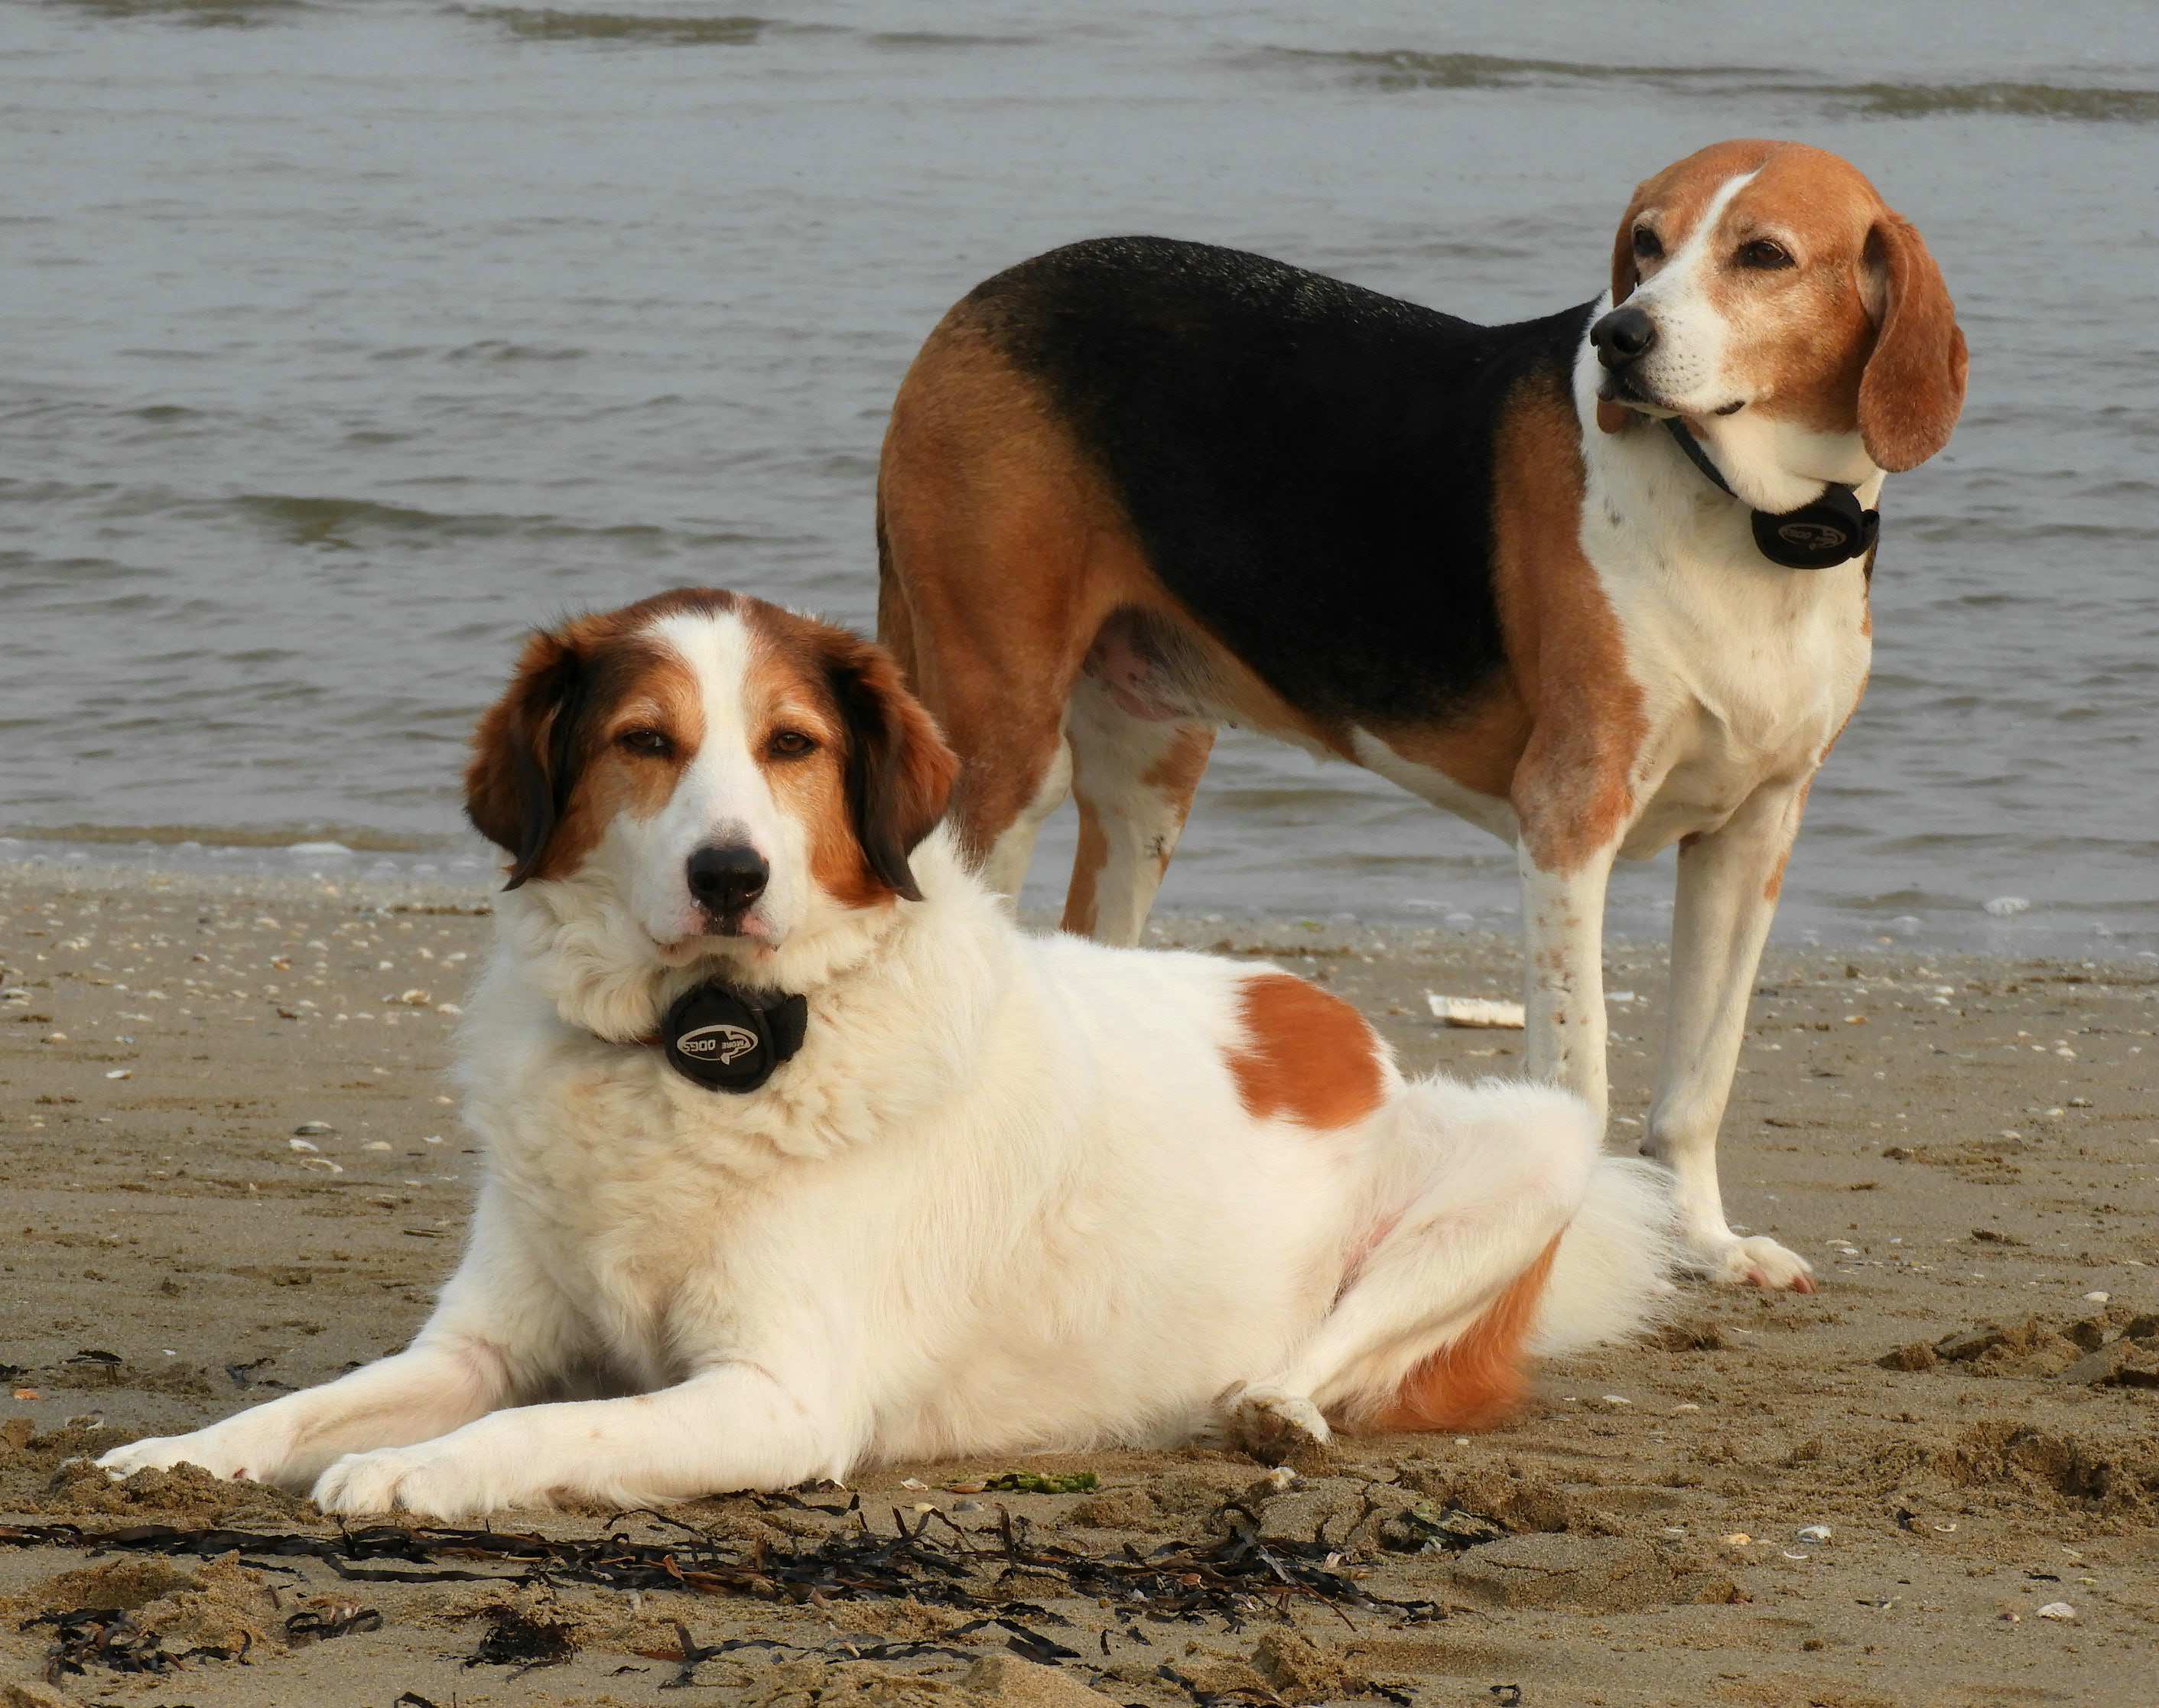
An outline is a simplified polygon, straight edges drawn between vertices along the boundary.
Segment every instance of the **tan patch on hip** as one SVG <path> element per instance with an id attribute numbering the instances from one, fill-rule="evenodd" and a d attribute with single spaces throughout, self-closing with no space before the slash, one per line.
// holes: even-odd
<path id="1" fill-rule="evenodd" d="M 1346 1002 L 1289 974 L 1264 971 L 1246 981 L 1240 999 L 1246 1042 L 1226 1058 L 1245 1110 L 1256 1119 L 1284 1118 L 1318 1131 L 1351 1126 L 1375 1112 L 1384 1098 L 1385 1084 L 1381 1045 L 1358 1011 Z"/>

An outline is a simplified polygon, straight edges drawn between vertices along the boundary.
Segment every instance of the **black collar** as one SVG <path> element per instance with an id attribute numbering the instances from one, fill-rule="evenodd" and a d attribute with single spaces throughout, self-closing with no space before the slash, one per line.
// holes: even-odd
<path id="1" fill-rule="evenodd" d="M 1777 514 L 1751 508 L 1749 511 L 1757 548 L 1771 562 L 1788 568 L 1812 571 L 1833 567 L 1868 552 L 1877 542 L 1879 511 L 1861 509 L 1853 486 L 1830 482 L 1819 499 L 1789 511 Z M 1696 469 L 1727 495 L 1738 496 L 1680 417 L 1665 417 L 1663 425 Z"/>
<path id="2" fill-rule="evenodd" d="M 657 1034 L 642 1042 L 661 1049 L 670 1066 L 707 1089 L 743 1094 L 756 1090 L 800 1049 L 806 1034 L 807 1004 L 805 995 L 748 991 L 715 980 L 693 987 L 671 1005 Z"/>

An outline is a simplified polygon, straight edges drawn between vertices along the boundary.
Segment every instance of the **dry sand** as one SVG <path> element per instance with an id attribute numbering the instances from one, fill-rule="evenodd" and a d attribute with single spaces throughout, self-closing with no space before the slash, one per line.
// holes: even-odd
<path id="1" fill-rule="evenodd" d="M 168 880 L 132 871 L 0 869 L 0 1172 L 8 1234 L 1 1254 L 0 1703 L 649 1703 L 681 1673 L 677 1624 L 698 1649 L 758 1638 L 691 1668 L 691 1697 L 755 1704 L 1321 1702 L 1876 1704 L 2147 1702 L 2159 1628 L 2159 1260 L 2154 966 L 1926 957 L 1902 949 L 1773 953 L 1755 1002 L 1724 1151 L 1732 1214 L 1809 1255 L 1822 1284 L 1810 1298 L 1685 1288 L 1658 1339 L 1550 1366 L 1528 1414 L 1494 1435 L 1350 1441 L 1280 1492 L 1248 1461 L 1205 1452 L 890 1467 L 801 1505 L 734 1498 L 681 1508 L 716 1592 L 518 1582 L 515 1560 L 437 1561 L 496 1581 L 355 1580 L 258 1539 L 221 1560 L 57 1545 L 49 1526 L 226 1525 L 270 1538 L 335 1536 L 302 1502 L 180 1472 L 113 1488 L 65 1460 L 143 1432 L 180 1430 L 398 1347 L 455 1259 L 474 1165 L 444 1084 L 453 1014 L 489 925 L 472 898 L 298 881 Z M 836 1578 L 801 1604 L 738 1592 L 758 1571 L 777 1585 L 800 1560 L 860 1560 L 862 1525 L 886 1536 L 932 1507 L 992 1553 L 1001 1514 L 1025 1518 L 1033 1544 L 1111 1560 L 1185 1550 L 1188 1599 L 1225 1560 L 1266 1574 L 1240 1528 L 1293 1571 L 1338 1573 L 1336 1600 L 1250 1594 L 1233 1620 L 1139 1604 L 978 1563 L 956 1581 L 1068 1657 L 935 1599 L 941 1576 L 900 1561 L 929 1600 L 851 1597 Z M 1424 993 L 1504 994 L 1515 981 L 1511 943 L 1344 925 L 1225 926 L 1183 920 L 1163 940 L 1270 955 L 1328 981 L 1378 1018 L 1411 1067 L 1508 1072 L 1520 1034 L 1440 1031 Z M 1617 1131 L 1639 1131 L 1661 1001 L 1660 950 L 1613 950 Z M 660 1546 L 681 1535 L 655 1518 L 556 1513 L 495 1528 Z M 954 1492 L 1013 1468 L 1095 1473 L 1092 1495 Z M 27 1624 L 43 1614 L 129 1609 L 101 1660 L 85 1625 Z M 536 1671 L 474 1658 L 553 1651 L 569 1658 Z M 157 1652 L 186 1659 L 154 1674 L 114 1668 Z M 62 1646 L 89 1670 L 45 1680 Z M 1411 1616 L 1356 1597 L 1426 1604 Z"/>

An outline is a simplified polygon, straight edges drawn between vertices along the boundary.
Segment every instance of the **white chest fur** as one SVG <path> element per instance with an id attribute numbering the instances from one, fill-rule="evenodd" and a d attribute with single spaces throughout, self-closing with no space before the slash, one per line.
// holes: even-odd
<path id="1" fill-rule="evenodd" d="M 513 1061 L 505 1051 L 479 1057 L 466 1118 L 489 1147 L 488 1179 L 481 1213 L 513 1231 L 503 1245 L 543 1271 L 532 1278 L 557 1300 L 574 1302 L 572 1333 L 614 1368 L 604 1373 L 639 1389 L 681 1379 L 674 1353 L 676 1319 L 689 1278 L 725 1269 L 733 1234 L 749 1209 L 758 1160 L 749 1147 L 727 1142 L 723 1129 L 693 1100 L 722 1096 L 676 1079 L 655 1052 L 577 1037 L 542 1022 L 531 1035 L 549 1043 Z"/>
<path id="2" fill-rule="evenodd" d="M 1580 542 L 1622 630 L 1623 655 L 1641 691 L 1650 730 L 1630 777 L 1638 811 L 1621 849 L 1628 857 L 1646 857 L 1683 836 L 1717 829 L 1763 784 L 1799 782 L 1811 774 L 1856 706 L 1872 660 L 1866 577 L 1859 560 L 1823 571 L 1794 571 L 1768 563 L 1754 545 L 1747 507 L 1711 486 L 1647 422 L 1614 436 L 1591 433 Z M 1859 491 L 1863 504 L 1876 501 L 1880 476 Z"/>
<path id="3" fill-rule="evenodd" d="M 1865 685 L 1871 655 L 1862 573 L 1856 563 L 1814 572 L 1685 558 L 1630 575 L 1641 566 L 1615 565 L 1604 575 L 1649 713 L 1651 735 L 1637 759 L 1633 779 L 1638 812 L 1620 851 L 1628 857 L 1646 857 L 1682 836 L 1717 829 L 1763 784 L 1798 783 L 1812 774 L 1847 720 Z"/>
<path id="4" fill-rule="evenodd" d="M 1647 858 L 1682 836 L 1720 827 L 1763 784 L 1804 779 L 1815 769 L 1856 706 L 1871 660 L 1864 577 L 1858 563 L 1815 573 L 1780 569 L 1758 559 L 1742 510 L 1712 494 L 1737 517 L 1737 534 L 1727 542 L 1730 519 L 1704 515 L 1708 544 L 1646 552 L 1632 531 L 1602 516 L 1585 522 L 1582 541 L 1623 632 L 1625 660 L 1641 691 L 1650 729 L 1629 773 L 1636 814 L 1619 851 L 1628 858 Z M 1375 773 L 1510 841 L 1519 828 L 1511 803 L 1462 785 L 1436 769 L 1403 758 L 1364 729 L 1353 732 L 1356 758 Z"/>
<path id="5" fill-rule="evenodd" d="M 1755 545 L 1747 505 L 1712 485 L 1649 420 L 1608 436 L 1595 425 L 1595 365 L 1586 347 L 1575 382 L 1586 463 L 1579 543 L 1620 633 L 1619 653 L 1640 694 L 1648 730 L 1628 768 L 1633 812 L 1618 851 L 1628 858 L 1647 858 L 1684 836 L 1717 830 L 1764 785 L 1795 785 L 1811 775 L 1859 702 L 1871 663 L 1866 577 L 1858 559 L 1825 571 L 1794 571 L 1770 563 Z M 1367 729 L 1351 731 L 1354 758 L 1376 774 L 1510 841 L 1520 829 L 1511 802 L 1465 786 L 1432 766 L 1404 757 Z M 1883 478 L 1877 469 L 1856 489 L 1862 505 L 1876 504 Z M 1835 459 L 1810 440 L 1809 454 Z"/>

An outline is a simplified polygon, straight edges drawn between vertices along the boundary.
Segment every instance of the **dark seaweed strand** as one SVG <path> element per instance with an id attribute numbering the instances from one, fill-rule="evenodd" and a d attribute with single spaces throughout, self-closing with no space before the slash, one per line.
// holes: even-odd
<path id="1" fill-rule="evenodd" d="M 1235 1502 L 1217 1512 L 1219 1535 L 1207 1544 L 1097 1553 L 1034 1537 L 1026 1519 L 1000 1506 L 995 1524 L 967 1529 L 938 1512 L 909 1521 L 895 1510 L 889 1534 L 872 1528 L 857 1503 L 838 1508 L 782 1495 L 774 1503 L 847 1519 L 844 1529 L 798 1547 L 766 1540 L 746 1546 L 667 1520 L 678 1535 L 665 1542 L 638 1542 L 619 1532 L 600 1539 L 563 1540 L 495 1529 L 385 1524 L 349 1529 L 336 1535 L 148 1524 L 92 1532 L 74 1524 L 0 1527 L 0 1545 L 211 1558 L 234 1551 L 258 1567 L 281 1560 L 312 1559 L 353 1582 L 571 1582 L 610 1589 L 738 1596 L 791 1604 L 909 1597 L 998 1622 L 1032 1658 L 1059 1659 L 1073 1652 L 1028 1628 L 1014 1629 L 1001 1622 L 1055 1619 L 1017 1592 L 1026 1583 L 1103 1601 L 1122 1618 L 1240 1623 L 1256 1611 L 1283 1612 L 1296 1602 L 1420 1623 L 1443 1617 L 1437 1603 L 1380 1597 L 1358 1582 L 1338 1546 L 1262 1537 L 1256 1509 Z"/>
<path id="2" fill-rule="evenodd" d="M 49 1625 L 54 1631 L 56 1641 L 44 1668 L 46 1682 L 57 1685 L 65 1676 L 84 1674 L 93 1666 L 121 1674 L 158 1674 L 175 1669 L 194 1659 L 244 1660 L 252 1642 L 244 1633 L 238 1646 L 200 1645 L 184 1650 L 165 1650 L 160 1634 L 138 1628 L 127 1612 L 116 1609 L 82 1608 L 66 1612 L 49 1612 L 23 1621 L 19 1628 L 27 1631 Z"/>

